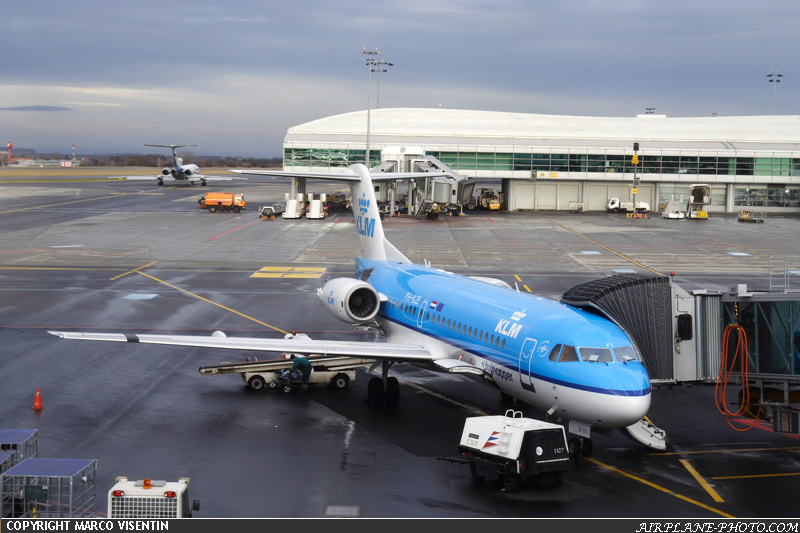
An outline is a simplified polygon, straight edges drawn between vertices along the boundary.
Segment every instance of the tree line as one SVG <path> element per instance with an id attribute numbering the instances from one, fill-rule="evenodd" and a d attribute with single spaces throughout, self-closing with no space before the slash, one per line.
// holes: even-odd
<path id="1" fill-rule="evenodd" d="M 202 168 L 226 167 L 241 168 L 277 168 L 282 167 L 283 161 L 282 157 L 264 158 L 255 158 L 220 156 L 196 156 L 190 152 L 179 152 L 178 154 L 186 164 L 194 163 Z M 126 166 L 149 167 L 172 167 L 172 159 L 171 155 L 157 154 L 150 154 L 146 155 L 102 155 L 80 156 L 81 166 Z"/>

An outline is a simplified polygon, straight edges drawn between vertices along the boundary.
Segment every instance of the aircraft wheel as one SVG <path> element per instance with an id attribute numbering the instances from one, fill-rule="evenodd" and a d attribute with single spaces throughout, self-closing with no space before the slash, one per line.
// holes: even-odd
<path id="1" fill-rule="evenodd" d="M 252 390 L 259 390 L 265 387 L 266 382 L 263 377 L 259 375 L 254 375 L 249 379 L 248 384 Z"/>
<path id="2" fill-rule="evenodd" d="M 522 482 L 522 478 L 515 474 L 506 474 L 503 478 L 502 484 L 503 486 L 503 490 L 507 492 L 516 492 L 519 488 Z"/>
<path id="3" fill-rule="evenodd" d="M 367 402 L 374 405 L 382 403 L 384 398 L 384 390 L 381 378 L 373 377 L 368 383 L 368 397 Z"/>
<path id="4" fill-rule="evenodd" d="M 396 406 L 399 402 L 400 392 L 399 383 L 396 377 L 389 377 L 387 380 L 387 385 L 385 393 L 385 401 L 388 406 Z"/>
<path id="5" fill-rule="evenodd" d="M 207 182 L 204 181 L 200 184 L 203 186 L 207 186 Z"/>
<path id="6" fill-rule="evenodd" d="M 339 374 L 335 375 L 331 382 L 331 384 L 334 388 L 342 390 L 347 388 L 349 384 L 350 378 L 345 374 Z"/>
<path id="7" fill-rule="evenodd" d="M 581 447 L 580 452 L 582 457 L 590 457 L 593 452 L 593 444 L 591 439 L 586 438 L 581 440 Z"/>
<path id="8" fill-rule="evenodd" d="M 568 448 L 569 454 L 571 458 L 576 459 L 580 455 L 581 451 L 581 443 L 579 438 L 570 438 L 568 441 Z"/>
<path id="9" fill-rule="evenodd" d="M 159 181 L 158 184 L 158 186 L 162 186 L 164 185 L 163 181 Z"/>

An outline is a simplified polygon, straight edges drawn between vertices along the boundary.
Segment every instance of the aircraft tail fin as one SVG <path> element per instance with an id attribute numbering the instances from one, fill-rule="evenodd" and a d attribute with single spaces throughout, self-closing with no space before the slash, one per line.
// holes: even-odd
<path id="1" fill-rule="evenodd" d="M 176 170 L 180 168 L 183 162 L 182 159 L 177 156 L 176 149 L 183 147 L 192 147 L 197 145 L 166 145 L 148 144 L 144 144 L 144 146 L 155 147 L 170 148 L 172 152 L 173 160 L 173 166 Z"/>
<path id="2" fill-rule="evenodd" d="M 354 219 L 361 246 L 360 256 L 367 260 L 384 261 L 411 262 L 386 239 L 384 234 L 378 205 L 376 200 L 373 183 L 368 169 L 362 165 L 351 166 L 360 180 L 350 182 L 351 200 L 353 207 Z"/>

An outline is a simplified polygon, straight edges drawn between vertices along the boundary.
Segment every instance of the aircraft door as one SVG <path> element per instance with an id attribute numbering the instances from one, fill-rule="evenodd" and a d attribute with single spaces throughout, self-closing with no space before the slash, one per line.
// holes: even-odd
<path id="1" fill-rule="evenodd" d="M 417 316 L 417 325 L 420 329 L 421 328 L 424 321 L 424 317 L 426 312 L 428 308 L 428 301 L 424 300 L 421 305 L 420 308 L 419 312 Z"/>
<path id="2" fill-rule="evenodd" d="M 538 342 L 537 339 L 527 338 L 524 343 L 519 356 L 519 370 L 520 382 L 524 390 L 535 392 L 535 389 L 532 383 L 530 374 L 533 358 Z"/>

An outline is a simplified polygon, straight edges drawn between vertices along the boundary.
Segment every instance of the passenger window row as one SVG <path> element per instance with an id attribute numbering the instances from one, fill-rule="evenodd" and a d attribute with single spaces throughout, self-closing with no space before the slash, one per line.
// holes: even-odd
<path id="1" fill-rule="evenodd" d="M 387 306 L 392 309 L 399 310 L 404 314 L 414 317 L 422 318 L 424 312 L 424 321 L 451 330 L 468 338 L 475 339 L 486 344 L 503 349 L 505 348 L 506 338 L 499 335 L 496 336 L 473 327 L 447 318 L 439 313 L 433 312 L 393 299 L 389 299 Z"/>

